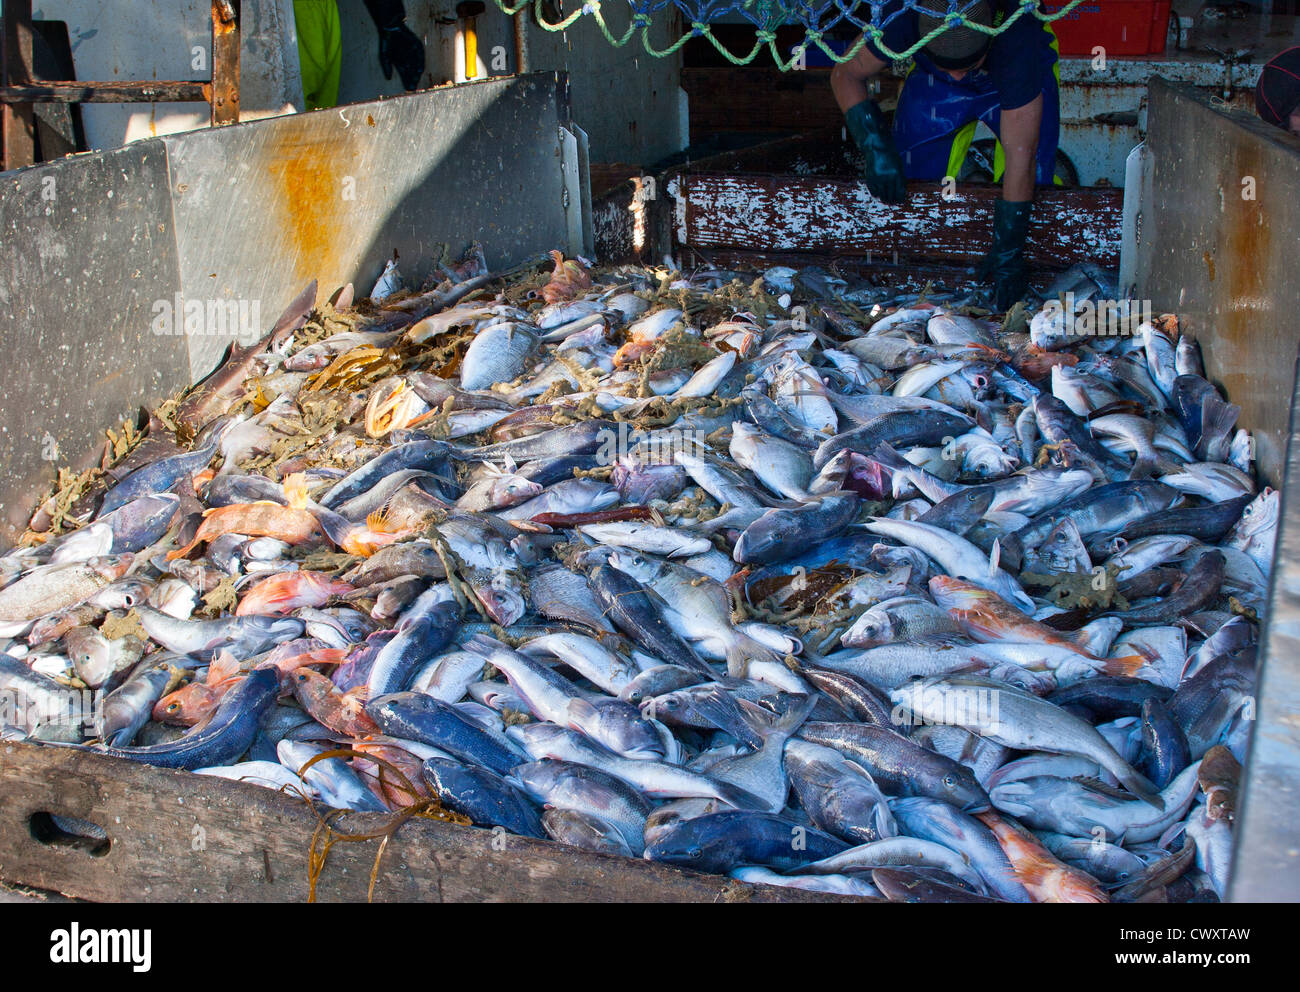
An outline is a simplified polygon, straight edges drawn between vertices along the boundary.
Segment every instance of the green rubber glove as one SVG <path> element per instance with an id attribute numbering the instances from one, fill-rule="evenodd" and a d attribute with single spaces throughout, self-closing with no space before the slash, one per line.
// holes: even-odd
<path id="1" fill-rule="evenodd" d="M 878 106 L 874 101 L 866 100 L 850 108 L 845 114 L 848 132 L 854 144 L 864 157 L 863 178 L 873 196 L 886 203 L 899 204 L 905 202 L 906 192 L 903 164 Z"/>
<path id="2" fill-rule="evenodd" d="M 993 280 L 995 305 L 999 311 L 1006 311 L 1024 297 L 1029 285 L 1025 257 L 1025 245 L 1033 201 L 1013 202 L 998 199 L 994 213 L 994 234 L 992 250 L 984 257 L 978 270 L 980 281 Z"/>

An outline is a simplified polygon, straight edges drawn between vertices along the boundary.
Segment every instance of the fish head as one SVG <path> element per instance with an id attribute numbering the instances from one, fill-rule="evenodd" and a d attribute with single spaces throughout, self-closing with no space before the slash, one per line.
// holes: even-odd
<path id="1" fill-rule="evenodd" d="M 640 712 L 643 718 L 671 723 L 677 722 L 684 718 L 691 708 L 690 696 L 680 690 L 645 699 L 640 702 Z"/>
<path id="2" fill-rule="evenodd" d="M 665 756 L 665 748 L 659 732 L 652 723 L 640 717 L 635 707 L 617 700 L 606 700 L 596 704 L 603 738 L 616 751 L 623 756 L 638 760 L 662 761 Z"/>
<path id="3" fill-rule="evenodd" d="M 1012 473 L 1021 464 L 1018 457 L 1005 451 L 994 442 L 969 447 L 963 460 L 963 469 L 968 473 L 984 479 L 1001 479 Z"/>
<path id="4" fill-rule="evenodd" d="M 1264 491 L 1245 507 L 1238 525 L 1238 534 L 1243 537 L 1249 537 L 1276 527 L 1280 505 L 1280 492 L 1267 486 Z"/>
<path id="5" fill-rule="evenodd" d="M 845 647 L 868 648 L 891 642 L 895 636 L 893 620 L 887 611 L 876 605 L 864 612 L 849 630 L 841 637 L 841 642 Z"/>
<path id="6" fill-rule="evenodd" d="M 986 590 L 964 579 L 940 573 L 930 579 L 929 586 L 932 597 L 937 604 L 945 609 L 967 609 L 991 598 L 992 594 Z"/>
<path id="7" fill-rule="evenodd" d="M 526 609 L 525 600 L 518 588 L 518 582 L 505 571 L 501 571 L 491 579 L 490 583 L 473 585 L 473 590 L 480 603 L 494 621 L 504 627 L 509 627 L 522 617 Z"/>
<path id="8" fill-rule="evenodd" d="M 95 604 L 109 610 L 131 609 L 147 600 L 154 587 L 154 583 L 146 579 L 133 578 L 121 579 L 102 590 L 94 598 Z"/>
<path id="9" fill-rule="evenodd" d="M 607 559 L 610 565 L 639 582 L 645 583 L 653 581 L 662 571 L 665 566 L 660 562 L 653 561 L 646 556 L 633 551 L 623 550 L 615 550 L 609 554 Z"/>
<path id="10" fill-rule="evenodd" d="M 193 726 L 213 711 L 216 704 L 209 687 L 202 683 L 195 682 L 176 690 L 161 698 L 155 705 L 151 714 L 152 719 L 161 723 L 184 726 Z"/>
<path id="11" fill-rule="evenodd" d="M 772 525 L 770 519 L 760 518 L 742 532 L 733 549 L 733 559 L 739 563 L 763 563 L 776 558 L 785 542 L 785 536 L 780 528 Z"/>
<path id="12" fill-rule="evenodd" d="M 564 763 L 552 758 L 542 758 L 535 761 L 518 765 L 510 771 L 507 782 L 538 802 L 542 802 L 562 776 L 565 769 Z"/>
<path id="13" fill-rule="evenodd" d="M 94 628 L 82 626 L 75 627 L 64 636 L 68 655 L 79 678 L 92 688 L 96 688 L 106 680 L 112 670 L 112 644 Z"/>
<path id="14" fill-rule="evenodd" d="M 977 813 L 991 808 L 991 798 L 970 768 L 960 764 L 946 772 L 938 784 L 946 801 L 966 813 Z"/>
<path id="15" fill-rule="evenodd" d="M 994 805 L 1001 812 L 1012 816 L 1019 817 L 1032 813 L 1035 807 L 1035 790 L 1028 780 L 1021 780 L 998 783 L 988 795 Z"/>
<path id="16" fill-rule="evenodd" d="M 488 488 L 488 500 L 491 508 L 504 508 L 512 506 L 539 495 L 545 490 L 543 486 L 531 480 L 518 475 L 502 475 L 492 480 Z"/>

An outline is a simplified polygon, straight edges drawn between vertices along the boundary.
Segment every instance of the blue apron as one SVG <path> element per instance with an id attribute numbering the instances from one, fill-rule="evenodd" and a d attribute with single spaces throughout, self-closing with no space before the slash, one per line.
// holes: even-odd
<path id="1" fill-rule="evenodd" d="M 918 51 L 900 94 L 894 120 L 894 137 L 908 179 L 936 181 L 959 174 L 979 122 L 983 121 L 996 135 L 1000 134 L 1000 100 L 989 73 L 983 69 L 969 73 L 957 82 L 936 67 Z M 1056 37 L 1048 25 L 1044 25 L 1039 59 L 1042 81 L 1043 113 L 1036 159 L 1038 185 L 1053 185 L 1056 154 L 1059 141 L 1059 69 Z M 1000 180 L 1004 166 L 1004 152 L 999 140 L 995 156 L 995 181 Z"/>

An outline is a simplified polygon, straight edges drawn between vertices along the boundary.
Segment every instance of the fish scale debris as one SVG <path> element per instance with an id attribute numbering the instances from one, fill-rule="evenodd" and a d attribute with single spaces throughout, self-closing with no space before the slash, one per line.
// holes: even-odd
<path id="1" fill-rule="evenodd" d="M 941 293 L 903 295 L 811 268 L 743 272 L 600 267 L 553 252 L 554 269 L 489 273 L 480 252 L 435 291 L 312 311 L 313 285 L 267 336 L 112 448 L 117 462 L 36 511 L 37 540 L 0 557 L 0 691 L 24 704 L 0 709 L 3 735 L 294 791 L 336 808 L 408 812 L 432 804 L 474 824 L 750 881 L 909 901 L 1197 901 L 1223 896 L 1238 774 L 1250 730 L 1257 644 L 1276 537 L 1279 493 L 1257 487 L 1239 412 L 1204 376 L 1198 349 L 1172 315 L 1126 322 L 1123 334 L 1080 336 L 1051 304 L 998 319 Z M 396 788 L 379 766 L 401 769 L 409 787 Z"/>

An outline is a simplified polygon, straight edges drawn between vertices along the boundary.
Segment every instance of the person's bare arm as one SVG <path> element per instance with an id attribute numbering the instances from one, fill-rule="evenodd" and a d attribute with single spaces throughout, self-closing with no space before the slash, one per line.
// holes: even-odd
<path id="1" fill-rule="evenodd" d="M 1005 169 L 1003 179 L 1003 199 L 1012 202 L 1025 202 L 1033 199 L 1036 173 L 1036 154 L 1039 140 L 1042 117 L 1042 94 L 1027 104 L 1013 110 L 1002 110 L 1000 123 L 1001 133 L 999 137 L 1003 146 L 1005 158 Z"/>
<path id="2" fill-rule="evenodd" d="M 839 109 L 843 112 L 869 98 L 866 82 L 884 69 L 887 64 L 876 57 L 864 46 L 855 57 L 834 67 L 831 73 L 831 86 Z"/>

